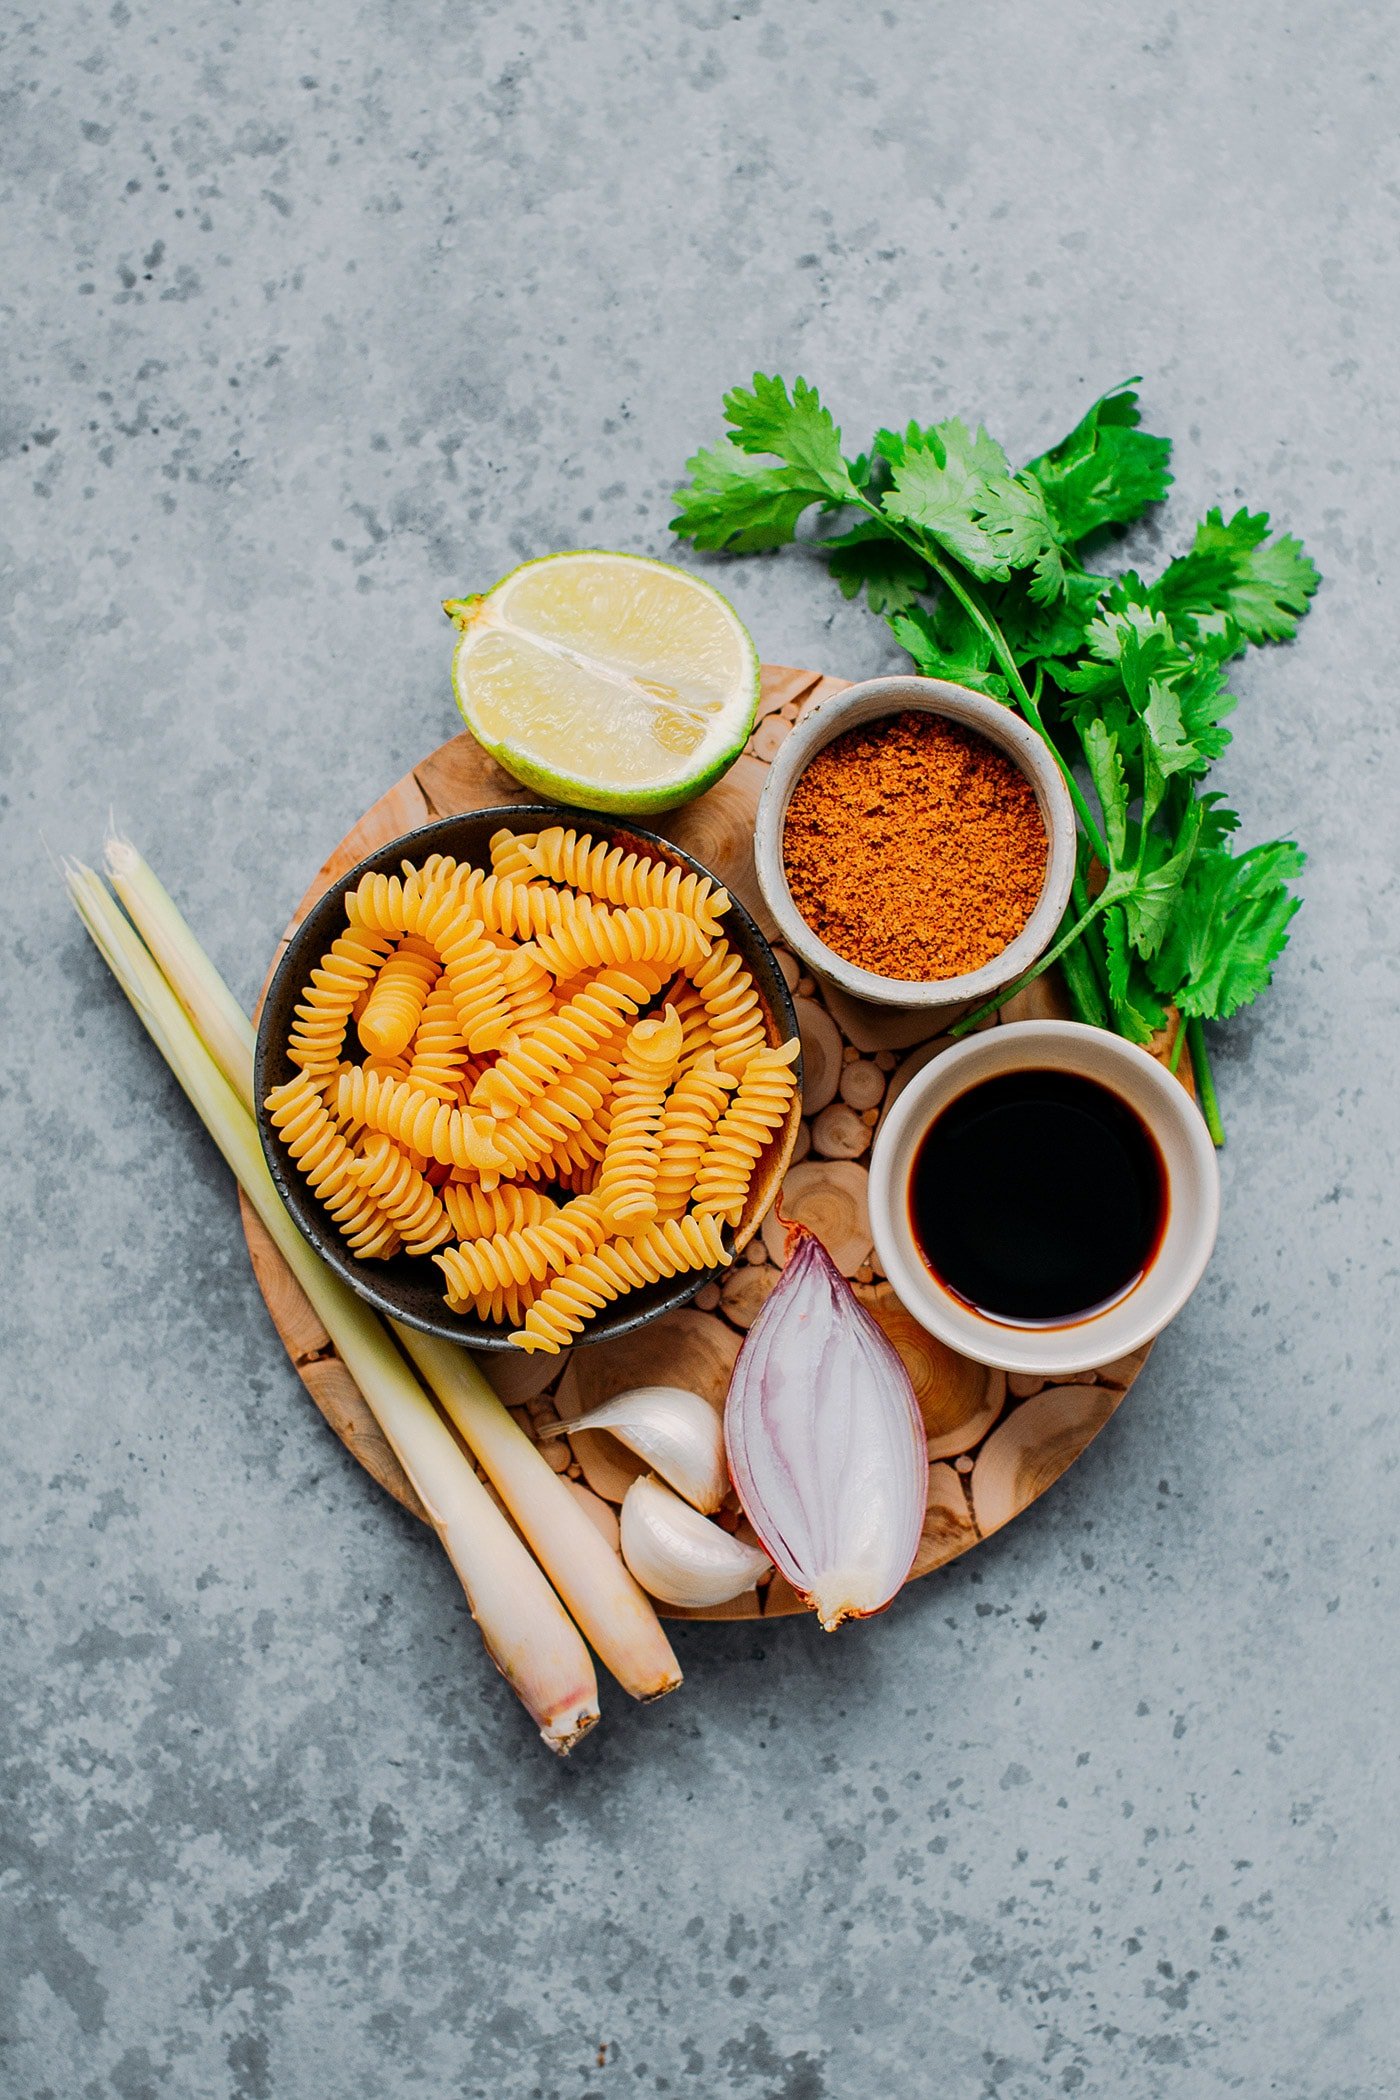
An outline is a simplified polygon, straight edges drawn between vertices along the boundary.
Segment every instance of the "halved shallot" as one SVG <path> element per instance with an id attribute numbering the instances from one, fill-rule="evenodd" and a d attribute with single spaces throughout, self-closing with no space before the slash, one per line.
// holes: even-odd
<path id="1" fill-rule="evenodd" d="M 897 1351 L 862 1307 L 814 1234 L 795 1224 L 789 1234 L 790 1259 L 738 1356 L 726 1403 L 725 1437 L 731 1475 L 745 1513 L 772 1560 L 830 1632 L 848 1618 L 869 1616 L 887 1605 L 907 1578 L 918 1547 L 927 1496 L 927 1445 L 911 1382 Z"/>

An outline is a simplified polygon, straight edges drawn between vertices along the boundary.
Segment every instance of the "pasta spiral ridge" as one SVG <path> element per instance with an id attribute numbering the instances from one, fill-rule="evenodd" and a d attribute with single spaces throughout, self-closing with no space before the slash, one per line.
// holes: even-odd
<path id="1" fill-rule="evenodd" d="M 469 1299 L 459 1298 L 449 1292 L 446 1301 L 450 1310 L 460 1313 L 469 1313 L 483 1321 L 495 1324 L 506 1323 L 518 1329 L 543 1286 L 532 1284 L 500 1287 Z"/>
<path id="2" fill-rule="evenodd" d="M 612 1120 L 596 1188 L 597 1200 L 613 1233 L 634 1233 L 657 1217 L 656 1183 L 661 1156 L 660 1137 L 663 1103 L 676 1069 L 682 1041 L 682 1026 L 674 1008 L 667 1006 L 663 1016 L 639 1020 L 631 1030 L 612 1098 Z"/>
<path id="3" fill-rule="evenodd" d="M 434 951 L 417 935 L 403 937 L 381 967 L 357 1023 L 359 1040 L 370 1056 L 392 1058 L 403 1052 L 412 1041 L 428 997 L 441 973 L 441 965 Z"/>
<path id="4" fill-rule="evenodd" d="M 714 943 L 709 954 L 689 973 L 704 1002 L 710 1030 L 710 1046 L 720 1067 L 739 1075 L 755 1052 L 763 1048 L 766 1040 L 761 1004 L 753 980 L 737 953 L 723 939 Z"/>
<path id="5" fill-rule="evenodd" d="M 723 1246 L 721 1221 L 716 1217 L 689 1216 L 650 1225 L 632 1239 L 606 1241 L 591 1254 L 572 1263 L 544 1288 L 526 1314 L 522 1329 L 510 1337 L 512 1344 L 529 1353 L 544 1351 L 557 1354 L 602 1306 L 627 1291 L 688 1270 L 708 1269 L 727 1264 L 732 1258 Z"/>
<path id="6" fill-rule="evenodd" d="M 605 1224 L 594 1197 L 581 1196 L 546 1220 L 445 1250 L 434 1257 L 446 1278 L 450 1293 L 459 1297 L 476 1297 L 496 1289 L 540 1282 L 594 1251 L 605 1235 Z"/>
<path id="7" fill-rule="evenodd" d="M 493 874 L 512 880 L 529 880 L 533 872 L 528 847 L 529 841 L 506 827 L 493 834 L 489 844 Z"/>
<path id="8" fill-rule="evenodd" d="M 338 1129 L 313 1081 L 303 1073 L 275 1088 L 264 1100 L 273 1124 L 312 1191 L 325 1206 L 357 1258 L 387 1257 L 397 1251 L 401 1241 L 395 1224 L 357 1180 L 357 1157 L 344 1133 Z"/>
<path id="9" fill-rule="evenodd" d="M 416 931 L 440 956 L 444 976 L 451 987 L 460 1032 L 471 1052 L 499 1049 L 510 1029 L 505 999 L 503 954 L 486 937 L 479 922 L 462 908 L 455 890 L 432 892 L 416 916 Z"/>
<path id="10" fill-rule="evenodd" d="M 407 1077 L 412 1085 L 451 1105 L 460 1105 L 462 1083 L 469 1066 L 468 1048 L 457 1021 L 456 1004 L 451 983 L 445 975 L 439 977 L 426 1001 L 413 1042 Z"/>
<path id="11" fill-rule="evenodd" d="M 490 1237 L 544 1221 L 557 1213 L 558 1206 L 539 1190 L 506 1182 L 487 1193 L 476 1184 L 448 1181 L 438 1193 L 456 1240 L 467 1241 Z"/>
<path id="12" fill-rule="evenodd" d="M 516 837 L 510 863 L 512 873 L 519 867 L 557 883 L 566 884 L 614 905 L 660 907 L 691 916 L 708 935 L 718 934 L 720 915 L 728 908 L 729 896 L 711 878 L 644 854 L 555 825 L 535 834 Z"/>
<path id="13" fill-rule="evenodd" d="M 389 938 L 353 928 L 339 936 L 311 975 L 311 979 L 294 1011 L 294 1023 L 288 1043 L 288 1055 L 292 1062 L 308 1073 L 331 1075 L 339 1064 L 350 1015 L 371 984 L 391 946 Z"/>
<path id="14" fill-rule="evenodd" d="M 499 1174 L 508 1162 L 497 1144 L 492 1119 L 453 1108 L 402 1080 L 381 1077 L 353 1067 L 342 1070 L 337 1084 L 336 1105 L 340 1118 L 392 1138 L 413 1152 L 446 1165 L 478 1169 L 482 1175 Z"/>
<path id="15" fill-rule="evenodd" d="M 517 1175 L 547 1155 L 576 1162 L 602 1157 L 606 1141 L 606 1123 L 600 1123 L 600 1114 L 612 1083 L 612 1068 L 589 1059 L 561 1077 L 528 1104 L 511 1121 L 494 1124 L 495 1141 Z"/>
<path id="16" fill-rule="evenodd" d="M 638 906 L 615 909 L 582 895 L 561 914 L 556 930 L 536 941 L 541 960 L 556 978 L 569 978 L 586 968 L 646 961 L 664 973 L 680 968 L 690 968 L 709 952 L 709 938 L 691 917 L 660 907 Z"/>
<path id="17" fill-rule="evenodd" d="M 502 976 L 509 1031 L 515 1035 L 527 1033 L 555 1013 L 554 979 L 544 967 L 533 947 L 528 944 L 515 949 L 504 961 Z"/>
<path id="18" fill-rule="evenodd" d="M 709 1017 L 703 996 L 689 978 L 682 974 L 674 979 L 664 995 L 667 1002 L 674 1005 L 681 1021 L 683 1034 L 680 1068 L 685 1070 L 698 1061 L 701 1056 L 712 1047 Z"/>
<path id="19" fill-rule="evenodd" d="M 452 891 L 455 901 L 490 932 L 523 941 L 535 941 L 552 932 L 572 900 L 563 892 L 541 883 L 528 882 L 473 870 Z"/>
<path id="20" fill-rule="evenodd" d="M 482 1075 L 472 1092 L 473 1105 L 488 1108 L 500 1118 L 524 1107 L 563 1074 L 590 1056 L 617 1028 L 620 1021 L 637 1013 L 659 989 L 660 975 L 654 970 L 635 967 L 603 970 L 578 995 L 508 1047 L 495 1065 Z"/>
<path id="21" fill-rule="evenodd" d="M 756 1164 L 772 1133 L 782 1125 L 796 1086 L 792 1065 L 800 1046 L 795 1038 L 779 1047 L 758 1051 L 748 1060 L 733 1100 L 717 1124 L 701 1158 L 695 1180 L 692 1204 L 695 1214 L 716 1214 L 732 1225 L 738 1221 Z"/>
<path id="22" fill-rule="evenodd" d="M 408 1254 L 429 1254 L 451 1237 L 452 1227 L 438 1195 L 399 1147 L 387 1135 L 377 1134 L 369 1138 L 352 1172 L 362 1188 L 396 1225 Z"/>
<path id="23" fill-rule="evenodd" d="M 732 1074 L 719 1071 L 712 1053 L 706 1049 L 689 1068 L 682 1069 L 664 1105 L 658 1138 L 659 1162 L 654 1190 L 657 1216 L 662 1219 L 684 1215 L 702 1156 L 737 1084 Z"/>

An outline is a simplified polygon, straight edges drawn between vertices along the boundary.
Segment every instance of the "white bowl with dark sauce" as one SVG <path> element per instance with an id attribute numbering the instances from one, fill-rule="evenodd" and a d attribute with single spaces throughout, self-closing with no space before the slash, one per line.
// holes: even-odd
<path id="1" fill-rule="evenodd" d="M 900 1094 L 877 1133 L 869 1170 L 871 1230 L 884 1272 L 910 1313 L 957 1352 L 1001 1369 L 1064 1377 L 1124 1357 L 1157 1335 L 1185 1304 L 1203 1274 L 1217 1235 L 1220 1201 L 1217 1157 L 1204 1121 L 1181 1083 L 1142 1049 L 1101 1030 L 1068 1021 L 1034 1021 L 1005 1025 L 971 1037 L 932 1060 Z"/>

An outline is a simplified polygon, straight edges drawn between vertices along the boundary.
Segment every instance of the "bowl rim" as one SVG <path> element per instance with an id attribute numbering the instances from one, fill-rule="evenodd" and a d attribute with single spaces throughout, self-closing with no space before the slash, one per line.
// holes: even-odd
<path id="1" fill-rule="evenodd" d="M 1218 1232 L 1221 1200 L 1219 1162 L 1204 1119 L 1184 1085 L 1141 1047 L 1099 1028 L 1068 1020 L 1033 1020 L 1005 1024 L 969 1036 L 930 1060 L 901 1092 L 878 1127 L 871 1153 L 868 1190 L 872 1236 L 884 1271 L 909 1313 L 958 1353 L 996 1368 L 1064 1378 L 1128 1356 L 1157 1336 L 1189 1300 L 1208 1264 Z M 1149 1124 L 1168 1169 L 1169 1220 L 1162 1248 L 1140 1282 L 1100 1312 L 1060 1326 L 1015 1327 L 987 1319 L 942 1290 L 926 1269 L 914 1243 L 898 1169 L 913 1125 L 922 1131 L 931 1119 L 929 1097 L 937 1092 L 953 1100 L 959 1073 L 970 1065 L 1005 1058 L 990 1071 L 1032 1068 L 1047 1049 L 1065 1052 L 1066 1067 L 1113 1084 L 1103 1069 L 1124 1075 L 1133 1108 Z M 1165 1256 L 1176 1225 L 1170 1265 Z M 1179 1175 L 1169 1152 L 1179 1154 Z M 1138 1296 L 1149 1281 L 1154 1292 Z"/>
<path id="2" fill-rule="evenodd" d="M 853 997 L 878 1005 L 935 1010 L 971 1004 L 987 998 L 1031 967 L 1053 938 L 1069 900 L 1076 865 L 1076 824 L 1068 788 L 1047 742 L 1005 704 L 952 682 L 907 673 L 865 680 L 810 708 L 778 749 L 761 796 L 755 826 L 755 863 L 760 889 L 785 942 L 813 972 Z M 1047 837 L 1046 872 L 1035 907 L 1020 933 L 980 969 L 937 981 L 890 978 L 846 961 L 817 936 L 795 907 L 783 868 L 782 839 L 787 808 L 798 779 L 821 749 L 845 731 L 885 715 L 910 710 L 931 712 L 980 733 L 1019 766 L 1034 790 Z"/>
<path id="3" fill-rule="evenodd" d="M 255 1118 L 263 1154 L 278 1193 L 309 1244 L 360 1299 L 391 1320 L 471 1349 L 510 1349 L 509 1331 L 448 1310 L 427 1317 L 401 1305 L 370 1266 L 349 1256 L 300 1174 L 291 1165 L 264 1103 L 276 1080 L 269 1067 L 285 1060 L 285 1045 L 275 1041 L 271 1020 L 291 983 L 296 997 L 319 958 L 319 938 L 308 931 L 334 899 L 338 900 L 366 874 L 405 857 L 419 860 L 436 849 L 434 841 L 464 825 L 492 821 L 500 828 L 531 829 L 559 823 L 616 841 L 621 837 L 724 888 L 730 902 L 724 918 L 741 926 L 744 945 L 731 941 L 747 963 L 754 954 L 765 964 L 770 984 L 760 987 L 766 1008 L 786 1039 L 801 1036 L 793 998 L 767 937 L 742 901 L 717 874 L 672 840 L 633 822 L 625 813 L 612 816 L 550 801 L 487 805 L 428 820 L 375 847 L 325 884 L 289 933 L 265 987 L 257 1016 L 253 1078 Z M 681 1273 L 655 1303 L 624 1311 L 626 1296 L 602 1311 L 571 1347 L 614 1341 L 687 1304 L 704 1285 L 728 1272 L 719 1268 Z M 778 1162 L 781 1172 L 767 1171 L 779 1186 L 795 1146 L 800 1120 L 803 1062 L 800 1050 L 795 1064 L 797 1117 L 790 1115 Z M 726 1225 L 724 1240 L 735 1251 L 755 1235 L 760 1219 L 745 1231 L 741 1220 L 742 1237 Z"/>

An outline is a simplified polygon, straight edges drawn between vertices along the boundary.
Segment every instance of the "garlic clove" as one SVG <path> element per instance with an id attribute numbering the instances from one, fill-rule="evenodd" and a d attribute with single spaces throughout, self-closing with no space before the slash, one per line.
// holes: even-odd
<path id="1" fill-rule="evenodd" d="M 772 1565 L 766 1554 L 747 1545 L 698 1512 L 656 1478 L 647 1475 L 633 1482 L 622 1504 L 620 1525 L 622 1558 L 640 1585 L 659 1601 L 695 1609 L 724 1603 L 750 1590 Z"/>
<path id="2" fill-rule="evenodd" d="M 539 1434 L 554 1435 L 584 1430 L 606 1429 L 698 1510 L 709 1513 L 719 1508 L 729 1488 L 721 1416 L 702 1396 L 681 1388 L 657 1385 L 632 1388 L 616 1394 L 583 1416 L 546 1425 Z"/>

